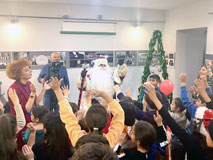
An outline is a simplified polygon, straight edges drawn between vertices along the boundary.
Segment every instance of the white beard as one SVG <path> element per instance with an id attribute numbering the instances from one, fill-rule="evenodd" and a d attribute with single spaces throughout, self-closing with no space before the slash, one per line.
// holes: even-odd
<path id="1" fill-rule="evenodd" d="M 114 83 L 112 73 L 113 72 L 109 69 L 111 68 L 105 68 L 103 69 L 98 67 L 94 67 L 96 68 L 93 68 L 89 74 L 90 76 L 90 85 L 89 89 L 93 89 L 103 91 L 107 93 L 112 96 L 114 95 L 114 93 L 113 89 Z"/>

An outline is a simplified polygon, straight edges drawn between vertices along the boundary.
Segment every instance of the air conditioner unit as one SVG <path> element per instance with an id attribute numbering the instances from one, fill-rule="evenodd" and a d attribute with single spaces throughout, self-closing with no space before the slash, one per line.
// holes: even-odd
<path id="1" fill-rule="evenodd" d="M 62 23 L 62 29 L 60 33 L 63 34 L 81 34 L 98 35 L 116 35 L 116 30 L 115 32 L 116 27 L 116 23 L 94 22 L 77 22 L 69 21 L 65 21 L 63 22 Z"/>

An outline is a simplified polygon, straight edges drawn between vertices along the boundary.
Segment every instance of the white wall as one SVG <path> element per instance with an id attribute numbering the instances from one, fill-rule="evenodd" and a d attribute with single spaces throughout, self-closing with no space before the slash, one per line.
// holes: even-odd
<path id="1" fill-rule="evenodd" d="M 189 4 L 178 8 L 172 9 L 166 12 L 165 16 L 164 37 L 164 46 L 165 50 L 175 51 L 176 49 L 176 31 L 179 30 L 187 29 L 200 28 L 206 27 L 208 28 L 207 37 L 207 49 L 206 53 L 211 54 L 213 54 L 213 48 L 212 44 L 213 40 L 212 33 L 213 35 L 213 15 L 208 15 L 209 12 L 213 12 L 213 1 L 211 0 L 201 0 L 199 1 L 192 3 L 194 4 Z"/>
<path id="2" fill-rule="evenodd" d="M 135 30 L 135 24 L 131 23 L 117 23 L 116 28 L 117 36 L 89 35 L 64 35 L 60 34 L 61 28 L 62 20 L 50 19 L 44 19 L 20 18 L 18 23 L 23 29 L 21 36 L 16 38 L 9 37 L 5 32 L 5 29 L 10 22 L 10 18 L 4 17 L 0 17 L 0 51 L 51 51 L 58 50 L 56 51 L 91 50 L 147 50 L 150 39 L 152 36 L 152 32 L 157 29 L 163 31 L 164 23 L 143 23 L 140 27 L 140 34 L 135 36 L 132 32 Z M 104 19 L 129 20 L 133 21 L 137 20 L 150 21 L 164 21 L 164 11 L 141 9 L 116 8 L 106 7 L 98 7 L 76 6 L 63 4 L 25 3 L 12 3 L 0 2 L 0 15 L 13 15 L 36 16 L 62 17 L 63 15 L 67 15 L 72 18 L 90 18 L 95 19 L 98 15 L 102 15 Z M 123 84 L 122 89 L 129 87 L 133 93 L 133 95 L 136 99 L 138 92 L 138 87 L 140 86 L 141 76 L 143 72 L 143 67 L 130 67 Z M 76 80 L 81 71 L 80 69 L 68 69 L 68 72 L 71 85 L 71 100 L 77 102 L 79 92 L 76 86 Z M 0 79 L 3 83 L 2 89 L 4 94 L 13 81 L 7 78 L 5 71 L 0 71 Z M 36 86 L 39 93 L 41 86 L 36 79 L 40 71 L 38 70 L 33 70 L 33 76 L 31 80 Z"/>
<path id="3" fill-rule="evenodd" d="M 147 23 L 141 24 L 141 36 L 134 36 L 132 33 L 135 28 L 135 24 L 131 23 L 117 23 L 116 28 L 117 34 L 116 36 L 90 35 L 66 35 L 60 34 L 61 28 L 62 20 L 50 19 L 39 19 L 19 18 L 18 24 L 23 28 L 23 32 L 21 36 L 16 38 L 11 38 L 5 33 L 5 29 L 10 22 L 10 18 L 0 17 L 0 51 L 18 51 L 22 50 L 26 51 L 59 50 L 98 50 L 135 49 L 147 49 L 149 41 L 152 35 L 153 30 L 159 29 L 159 30 L 163 31 L 163 23 Z M 77 6 L 62 4 L 54 4 L 32 3 L 0 3 L 0 15 L 13 15 L 36 16 L 63 17 L 61 16 L 66 15 L 72 18 L 89 18 L 96 19 L 98 15 L 102 15 L 104 19 L 133 20 L 164 21 L 164 12 L 155 10 L 139 10 L 124 8 L 95 7 Z"/>
<path id="4" fill-rule="evenodd" d="M 199 0 L 199 1 L 180 7 L 169 10 L 165 13 L 165 19 L 164 32 L 163 39 L 164 49 L 167 51 L 176 52 L 176 34 L 177 30 L 181 30 L 199 28 L 207 27 L 207 44 L 206 53 L 209 54 L 213 54 L 213 22 L 213 15 L 208 15 L 209 12 L 213 12 L 213 1 L 211 0 Z M 177 80 L 178 75 L 180 71 L 176 72 L 176 70 L 174 69 L 169 69 L 169 75 L 170 79 L 174 82 L 178 81 Z M 179 84 L 175 83 L 175 92 L 174 97 L 179 96 Z M 183 63 L 175 63 L 175 68 L 178 68 L 181 64 L 181 66 L 186 64 Z M 181 55 L 176 54 L 176 59 L 180 59 L 185 57 L 181 57 Z M 187 63 L 192 64 L 193 64 L 193 60 L 189 58 Z M 186 72 L 186 70 L 182 70 L 182 72 Z M 194 70 L 194 72 L 198 72 L 198 70 Z M 193 56 L 192 52 L 190 56 Z M 202 62 L 202 58 L 200 61 Z"/>

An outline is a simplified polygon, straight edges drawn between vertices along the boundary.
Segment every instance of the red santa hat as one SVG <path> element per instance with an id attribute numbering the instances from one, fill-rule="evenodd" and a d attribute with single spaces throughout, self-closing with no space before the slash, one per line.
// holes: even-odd
<path id="1" fill-rule="evenodd" d="M 211 121 L 212 119 L 213 121 L 213 110 L 212 109 L 208 109 L 204 112 L 203 119 L 203 123 L 206 130 L 208 130 L 208 127 Z"/>

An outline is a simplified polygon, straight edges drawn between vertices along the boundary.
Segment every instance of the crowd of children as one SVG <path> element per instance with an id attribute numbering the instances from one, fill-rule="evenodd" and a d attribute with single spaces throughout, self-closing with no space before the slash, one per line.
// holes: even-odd
<path id="1" fill-rule="evenodd" d="M 0 159 L 7 160 L 66 160 L 135 160 L 167 160 L 169 156 L 173 160 L 213 160 L 213 154 L 213 78 L 211 61 L 207 61 L 205 66 L 202 66 L 198 77 L 195 81 L 195 86 L 191 89 L 192 95 L 197 100 L 194 104 L 187 95 L 187 76 L 184 72 L 180 74 L 180 97 L 174 98 L 170 105 L 166 95 L 160 91 L 159 85 L 161 81 L 159 75 L 150 75 L 150 82 L 143 84 L 144 90 L 139 102 L 132 99 L 129 89 L 126 94 L 122 93 L 118 85 L 114 85 L 115 99 L 104 91 L 94 90 L 87 91 L 86 98 L 86 108 L 79 109 L 77 105 L 68 101 L 69 92 L 69 88 L 65 86 L 61 88 L 62 79 L 52 77 L 49 83 L 44 83 L 44 87 L 39 96 L 36 96 L 36 88 L 29 80 L 32 76 L 32 72 L 29 61 L 22 59 L 18 59 L 10 63 L 6 70 L 8 77 L 15 80 L 15 81 L 8 90 L 8 97 L 10 108 L 10 113 L 4 113 L 3 106 L 0 102 Z M 44 106 L 38 105 L 45 93 L 50 87 L 55 94 L 58 101 L 59 111 L 50 111 Z M 172 135 L 169 141 L 166 130 L 170 128 Z M 170 146 L 171 153 L 168 151 Z"/>

